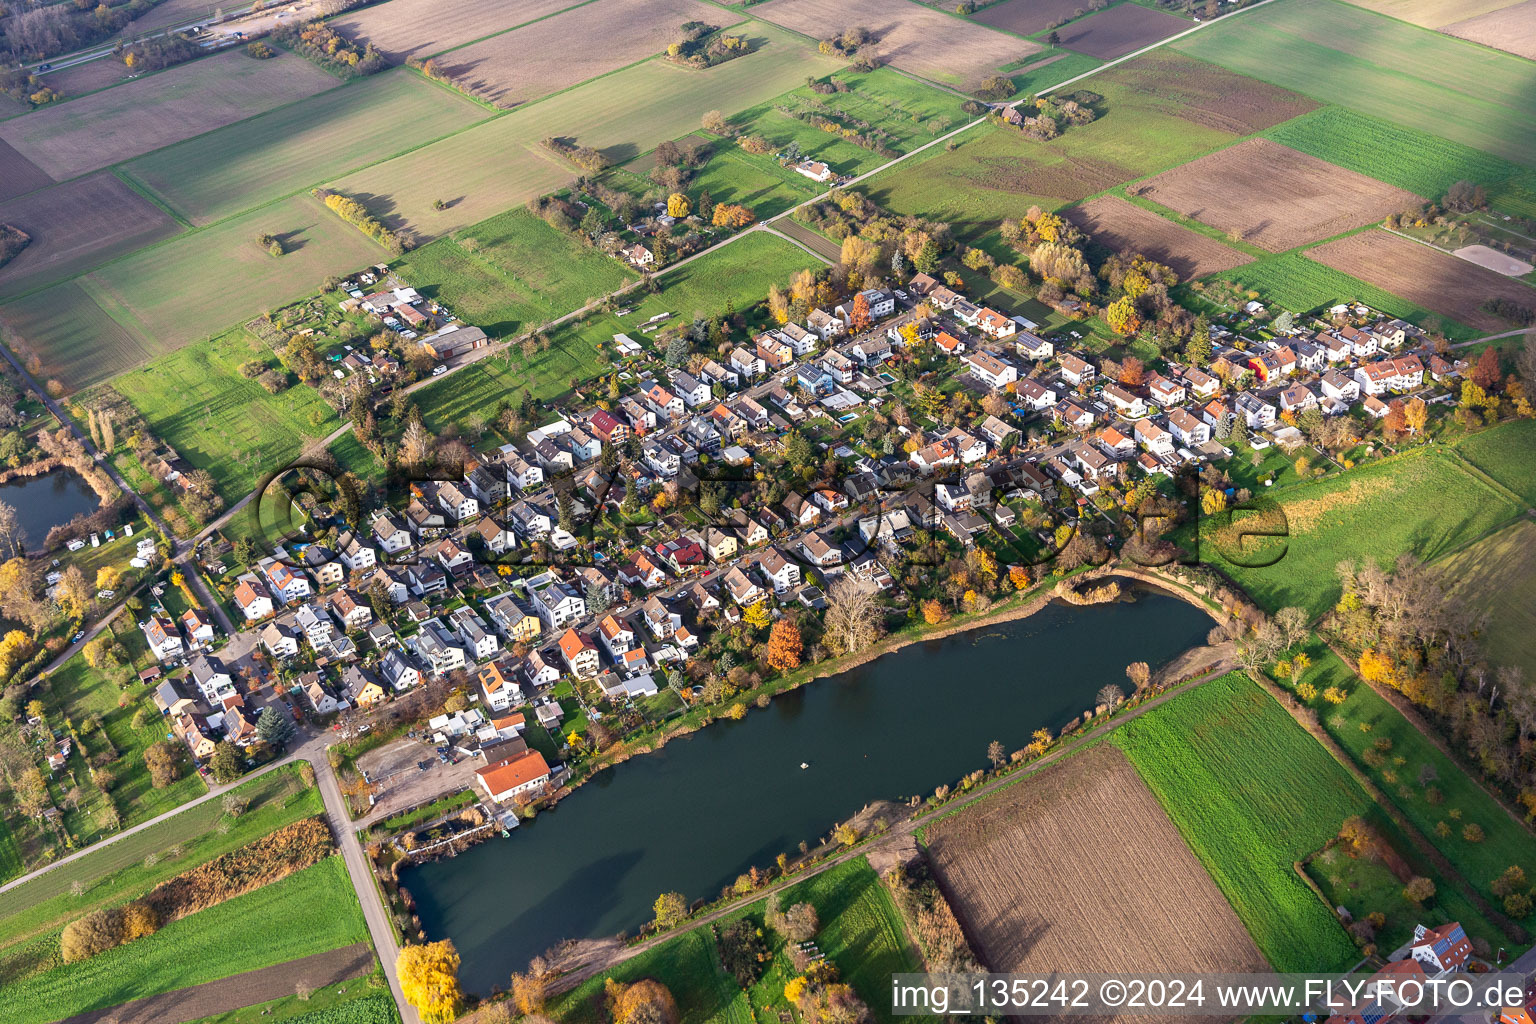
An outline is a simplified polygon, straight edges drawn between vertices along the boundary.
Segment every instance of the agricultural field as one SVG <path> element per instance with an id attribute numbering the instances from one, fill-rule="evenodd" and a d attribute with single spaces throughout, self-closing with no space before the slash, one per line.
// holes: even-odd
<path id="1" fill-rule="evenodd" d="M 386 260 L 387 251 L 305 193 L 126 257 L 87 276 L 92 291 L 107 302 L 119 305 L 146 337 L 153 339 L 151 351 L 161 355 L 276 307 L 316 288 L 323 278 Z M 275 258 L 256 242 L 262 234 L 274 235 L 289 251 Z"/>
<path id="2" fill-rule="evenodd" d="M 1048 92 L 1064 82 L 1087 74 L 1101 66 L 1103 62 L 1083 54 L 1067 51 L 1027 65 L 1019 71 L 1011 72 L 1009 76 L 1019 94 L 1026 95 Z"/>
<path id="3" fill-rule="evenodd" d="M 42 108 L 29 115 L 0 123 L 0 139 L 60 180 L 126 160 L 336 86 L 338 80 L 302 58 L 286 54 L 267 60 L 254 60 L 239 50 L 185 64 L 90 96 Z"/>
<path id="4" fill-rule="evenodd" d="M 1282 558 L 1266 568 L 1248 568 L 1231 563 L 1214 543 L 1215 525 L 1207 521 L 1201 556 L 1232 576 L 1261 606 L 1271 611 L 1294 604 L 1317 614 L 1334 604 L 1340 592 L 1334 569 L 1343 559 L 1373 559 L 1384 566 L 1406 551 L 1428 561 L 1476 538 L 1513 518 L 1521 508 L 1509 497 L 1462 467 L 1453 456 L 1433 449 L 1419 448 L 1347 472 L 1286 488 L 1272 495 L 1284 512 L 1287 532 Z M 1249 539 L 1240 557 L 1246 562 L 1267 561 L 1279 552 L 1278 542 Z"/>
<path id="5" fill-rule="evenodd" d="M 446 304 L 465 321 L 480 327 L 493 337 L 506 337 L 569 312 L 636 279 L 634 274 L 616 260 L 573 239 L 527 211 L 519 209 L 502 214 L 407 254 L 397 265 L 399 273 L 425 296 Z"/>
<path id="6" fill-rule="evenodd" d="M 1536 523 L 1521 520 L 1451 555 L 1439 564 L 1452 596 L 1473 614 L 1487 616 L 1487 626 L 1480 640 L 1491 659 L 1498 665 L 1536 665 Z"/>
<path id="7" fill-rule="evenodd" d="M 701 73 L 658 61 L 649 61 L 577 87 L 425 147 L 340 179 L 332 186 L 350 194 L 367 194 L 381 199 L 380 211 L 393 226 L 405 226 L 421 237 L 435 237 L 468 226 L 570 182 L 580 171 L 539 144 L 544 137 L 574 135 L 579 144 L 600 148 L 614 163 L 622 163 L 668 139 L 675 139 L 696 129 L 704 113 L 715 108 L 729 114 L 755 106 L 836 68 L 839 63 L 816 53 L 802 40 L 780 30 L 754 26 L 743 31 L 767 42 L 763 49 Z M 433 210 L 433 202 L 442 199 L 446 209 Z"/>
<path id="8" fill-rule="evenodd" d="M 363 941 L 369 937 L 341 857 L 333 856 L 282 880 L 169 923 L 154 934 L 73 964 L 55 964 L 0 987 L 0 997 L 11 1003 L 10 1024 L 45 1024 L 74 1014 L 225 977 Z M 282 922 L 282 927 L 252 928 L 252 921 Z"/>
<path id="9" fill-rule="evenodd" d="M 1179 50 L 1330 103 L 1412 127 L 1425 125 L 1425 110 L 1457 110 L 1457 117 L 1432 119 L 1436 134 L 1521 164 L 1536 165 L 1536 134 L 1517 129 L 1536 120 L 1536 90 L 1531 89 L 1530 65 L 1526 61 L 1375 14 L 1335 0 L 1300 0 L 1266 5 L 1172 43 Z"/>
<path id="10" fill-rule="evenodd" d="M 1142 196 L 1274 253 L 1327 238 L 1404 210 L 1418 208 L 1422 198 L 1259 137 L 1211 154 L 1131 187 L 1131 194 Z"/>
<path id="11" fill-rule="evenodd" d="M 1004 0 L 1004 2 L 987 7 L 969 16 L 976 22 L 1022 36 L 1026 36 L 1047 30 L 1054 24 L 1070 20 L 1084 5 L 1078 0 Z"/>
<path id="12" fill-rule="evenodd" d="M 1122 749 L 1242 920 L 1266 961 L 1277 971 L 1343 970 L 1359 956 L 1329 907 L 1308 890 L 1291 866 L 1331 839 L 1348 816 L 1368 813 L 1372 802 L 1340 765 L 1257 685 L 1236 672 L 1182 695 L 1115 730 L 1109 741 Z"/>
<path id="13" fill-rule="evenodd" d="M 404 69 L 364 78 L 147 155 L 121 168 L 195 225 L 207 224 L 454 133 L 490 115 L 481 107 Z M 334 143 L 345 138 L 345 147 Z"/>
<path id="14" fill-rule="evenodd" d="M 998 69 L 1042 49 L 1040 45 L 911 3 L 890 4 L 876 0 L 774 0 L 753 8 L 753 14 L 817 40 L 839 34 L 845 29 L 859 25 L 870 30 L 876 41 L 867 47 L 885 63 L 933 81 L 970 90 Z"/>
<path id="15" fill-rule="evenodd" d="M 116 257 L 175 234 L 182 229 L 168 214 L 109 172 L 101 172 L 34 192 L 0 206 L 0 223 L 12 225 L 33 236 L 30 244 L 0 270 L 0 297 L 17 294 L 72 277 Z"/>
<path id="16" fill-rule="evenodd" d="M 238 371 L 241 365 L 253 360 L 274 368 L 278 363 L 265 344 L 239 326 L 210 340 L 189 345 L 114 379 L 110 385 L 141 412 L 154 434 L 171 445 L 195 468 L 208 470 L 225 502 L 232 502 L 251 492 L 262 475 L 289 462 L 312 440 L 323 436 L 340 424 L 334 412 L 312 387 L 297 383 L 275 396 Z"/>
<path id="17" fill-rule="evenodd" d="M 1163 48 L 1144 54 L 1104 72 L 1098 82 L 1112 82 L 1136 96 L 1139 105 L 1239 136 L 1251 135 L 1317 109 L 1315 100 L 1245 75 L 1237 74 L 1220 66 Z"/>
<path id="18" fill-rule="evenodd" d="M 729 144 L 721 144 L 683 191 L 695 197 L 707 190 L 715 202 L 728 202 L 745 206 L 761 220 L 778 214 L 815 196 L 822 189 L 807 178 L 769 158 L 753 156 Z M 840 151 L 836 155 L 863 154 L 873 157 L 863 150 L 822 135 L 832 143 L 827 149 Z M 762 120 L 792 126 L 806 127 L 775 112 Z M 834 159 L 834 154 L 825 150 L 818 154 L 807 154 L 823 160 Z M 844 163 L 828 165 L 842 169 L 851 165 Z"/>
<path id="19" fill-rule="evenodd" d="M 1536 290 L 1519 281 L 1428 246 L 1382 230 L 1372 230 L 1330 242 L 1307 252 L 1307 257 L 1480 330 L 1496 333 L 1516 326 L 1479 308 L 1485 300 L 1496 297 L 1506 298 L 1528 308 L 1536 307 Z"/>
<path id="20" fill-rule="evenodd" d="M 275 769 L 239 786 L 234 792 L 248 801 L 245 812 L 233 819 L 223 812 L 221 800 L 205 800 L 154 826 L 95 850 L 89 854 L 0 894 L 0 918 L 6 937 L 0 951 L 3 960 L 7 949 L 58 929 L 88 911 L 136 897 L 165 880 L 294 821 L 324 811 L 317 789 L 303 785 L 295 766 Z M 84 888 L 78 897 L 72 890 L 77 882 Z M 159 855 L 150 863 L 145 863 L 151 854 Z"/>
<path id="21" fill-rule="evenodd" d="M 536 399 L 548 399 L 567 390 L 572 379 L 585 380 L 610 369 L 613 334 L 627 332 L 639 341 L 645 337 L 638 329 L 650 316 L 667 311 L 686 319 L 720 313 L 729 301 L 739 311 L 763 300 L 771 283 L 785 284 L 796 270 L 819 265 L 815 258 L 783 240 L 758 231 L 659 279 L 664 286 L 656 296 L 637 292 L 633 312 L 623 317 L 600 313 L 578 324 L 563 325 L 550 333 L 551 347 L 528 356 L 510 350 L 482 360 L 416 393 L 426 426 L 436 431 L 451 423 L 464 427 L 493 420 L 499 403 L 516 401 L 526 387 Z"/>
<path id="22" fill-rule="evenodd" d="M 785 219 L 775 223 L 773 229 L 814 250 L 834 263 L 841 258 L 841 246 L 835 241 L 792 219 Z"/>
<path id="23" fill-rule="evenodd" d="M 1066 212 L 1068 218 L 1091 237 L 1094 243 L 1114 251 L 1133 249 L 1169 266 L 1185 281 L 1232 268 L 1251 261 L 1251 257 L 1214 239 L 1173 222 L 1151 211 L 1114 196 L 1103 196 Z"/>
<path id="24" fill-rule="evenodd" d="M 1421 324 L 1429 323 L 1430 317 L 1440 322 L 1440 327 L 1448 337 L 1455 339 L 1471 338 L 1480 333 L 1464 325 L 1443 319 L 1427 308 L 1375 287 L 1307 257 L 1305 251 L 1295 251 L 1281 255 L 1264 258 L 1223 273 L 1219 277 L 1245 290 L 1252 290 L 1266 303 L 1272 303 L 1293 312 L 1315 311 L 1340 302 L 1362 301 L 1372 308 Z"/>
<path id="25" fill-rule="evenodd" d="M 1525 505 L 1536 507 L 1536 421 L 1518 420 L 1463 437 L 1456 444 L 1457 453 L 1478 469 L 1515 493 Z"/>
<path id="26" fill-rule="evenodd" d="M 1103 743 L 928 826 L 925 839 L 933 869 L 981 960 L 994 972 L 1050 972 L 1065 964 L 1094 964 L 1096 970 L 1244 972 L 1265 970 L 1265 962 L 1235 913 L 1121 750 Z"/>
<path id="27" fill-rule="evenodd" d="M 1161 101 L 1147 93 L 1130 89 L 1106 75 L 1093 77 L 1080 84 L 1104 97 L 1099 118 L 1088 125 L 1073 127 L 1050 142 L 1036 142 L 1011 129 L 987 125 L 957 136 L 955 149 L 936 147 L 872 179 L 867 186 L 873 199 L 890 209 L 949 222 L 961 238 L 971 238 L 993 230 L 1001 219 L 1021 217 L 1032 204 L 1051 209 L 1101 193 L 1118 184 L 1181 164 L 1235 141 L 1231 133 L 1184 120 L 1160 109 Z"/>
<path id="28" fill-rule="evenodd" d="M 1500 9 L 1508 4 L 1510 0 L 1348 0 L 1356 6 L 1427 28 L 1438 29 L 1453 22 Z"/>
<path id="29" fill-rule="evenodd" d="M 1499 49 L 1512 54 L 1536 61 L 1536 0 L 1524 0 L 1519 3 L 1444 26 L 1442 30 L 1448 34 Z"/>
<path id="30" fill-rule="evenodd" d="M 721 967 L 709 929 L 694 929 L 661 944 L 553 999 L 550 1012 L 565 1024 L 601 1024 L 601 991 L 609 978 L 628 983 L 648 976 L 664 983 L 677 1000 L 682 1024 L 738 1024 L 753 1020 L 776 1019 L 779 1012 L 791 1013 L 782 989 L 796 975 L 783 952 L 783 941 L 773 932 L 766 933 L 775 954 L 761 978 L 744 992 Z M 933 1024 L 933 1017 L 894 1017 L 891 1012 L 890 975 L 921 969 L 900 914 L 887 890 L 864 858 L 854 859 L 783 891 L 781 906 L 808 901 L 816 910 L 822 927 L 815 940 L 819 949 L 840 969 L 841 976 L 870 1007 L 876 1021 L 910 1020 L 915 1024 Z M 762 904 L 732 914 L 728 921 L 743 917 L 761 924 Z"/>
<path id="31" fill-rule="evenodd" d="M 19 339 L 41 359 L 43 379 L 58 379 L 72 390 L 97 382 L 144 362 L 154 354 L 150 347 L 104 311 L 79 279 L 38 291 L 0 307 L 0 321 L 5 324 L 8 340 Z"/>
<path id="32" fill-rule="evenodd" d="M 0 202 L 55 183 L 52 178 L 6 142 L 0 137 Z"/>
<path id="33" fill-rule="evenodd" d="M 1060 45 L 1097 58 L 1108 60 L 1118 58 L 1194 27 L 1193 23 L 1169 13 L 1132 3 L 1121 3 L 1065 26 L 1060 32 Z"/>
<path id="34" fill-rule="evenodd" d="M 1264 135 L 1284 145 L 1425 197 L 1440 198 L 1457 180 L 1469 180 L 1484 186 L 1492 206 L 1520 216 L 1536 216 L 1536 171 L 1405 125 L 1395 124 L 1339 106 L 1328 106 L 1268 130 Z"/>
<path id="35" fill-rule="evenodd" d="M 514 30 L 456 49 L 434 62 L 465 93 L 506 110 L 665 51 L 683 23 L 695 20 L 715 25 L 722 21 L 720 9 L 690 0 L 595 0 Z M 584 40 L 584 45 L 571 47 L 570 40 Z"/>
<path id="36" fill-rule="evenodd" d="M 67 99 L 76 98 L 106 88 L 112 87 L 130 79 L 134 72 L 121 61 L 106 57 L 50 73 L 45 77 L 46 84 Z"/>
<path id="37" fill-rule="evenodd" d="M 360 43 L 370 43 L 393 60 L 401 62 L 410 57 L 425 58 L 548 16 L 577 5 L 582 0 L 521 0 L 517 4 L 486 5 L 483 0 L 391 0 L 352 11 L 327 23 L 342 35 Z"/>

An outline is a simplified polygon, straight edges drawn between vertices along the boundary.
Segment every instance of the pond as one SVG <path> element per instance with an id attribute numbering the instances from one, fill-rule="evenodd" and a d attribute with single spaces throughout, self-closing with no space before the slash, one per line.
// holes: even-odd
<path id="1" fill-rule="evenodd" d="M 100 503 L 97 495 L 80 475 L 68 470 L 57 470 L 40 476 L 17 479 L 0 485 L 0 501 L 15 508 L 24 543 L 33 551 L 40 549 L 49 531 L 54 527 L 68 522 L 78 515 L 95 511 Z"/>
<path id="2" fill-rule="evenodd" d="M 1201 610 L 1163 593 L 1142 590 L 1131 600 L 1086 607 L 1054 603 L 1031 617 L 905 648 L 862 667 L 779 696 L 740 722 L 721 721 L 608 770 L 507 838 L 488 841 L 457 857 L 404 871 L 400 882 L 414 895 L 428 939 L 452 937 L 462 957 L 461 980 L 467 989 L 485 993 L 561 939 L 598 937 L 633 930 L 651 918 L 655 896 L 676 889 L 692 899 L 714 896 L 750 866 L 769 867 L 780 852 L 794 853 L 802 839 L 813 842 L 871 801 L 925 795 L 987 764 L 985 752 L 992 739 L 1020 749 L 1039 726 L 1056 730 L 1094 704 L 1096 692 L 1107 683 L 1128 686 L 1123 669 L 1134 660 L 1158 667 L 1204 639 L 1211 622 Z"/>

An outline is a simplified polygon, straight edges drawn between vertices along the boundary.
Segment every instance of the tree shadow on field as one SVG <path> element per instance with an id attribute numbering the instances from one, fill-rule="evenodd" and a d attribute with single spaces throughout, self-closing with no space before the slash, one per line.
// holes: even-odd
<path id="1" fill-rule="evenodd" d="M 399 230 L 407 226 L 405 219 L 398 211 L 398 204 L 392 196 L 366 192 L 349 193 L 351 198 L 364 205 L 370 214 L 391 230 Z"/>
<path id="2" fill-rule="evenodd" d="M 301 229 L 292 231 L 274 234 L 273 237 L 279 241 L 286 253 L 293 253 L 299 251 L 308 244 L 307 236 Z"/>
<path id="3" fill-rule="evenodd" d="M 626 163 L 639 155 L 640 151 L 638 146 L 627 142 L 604 148 L 600 152 L 616 165 Z"/>

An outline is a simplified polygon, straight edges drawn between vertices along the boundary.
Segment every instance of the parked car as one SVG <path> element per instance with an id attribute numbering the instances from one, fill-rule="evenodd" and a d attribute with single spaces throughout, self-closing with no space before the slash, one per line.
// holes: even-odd
<path id="1" fill-rule="evenodd" d="M 444 365 L 440 364 L 432 369 L 431 375 L 435 377 L 446 373 L 448 368 Z"/>

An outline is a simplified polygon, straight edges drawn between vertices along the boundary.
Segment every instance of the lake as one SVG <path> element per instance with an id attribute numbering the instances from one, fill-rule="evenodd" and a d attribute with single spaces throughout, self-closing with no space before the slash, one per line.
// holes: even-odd
<path id="1" fill-rule="evenodd" d="M 692 899 L 715 896 L 750 866 L 770 867 L 779 852 L 794 853 L 802 840 L 815 841 L 871 801 L 925 795 L 987 764 L 985 751 L 992 739 L 1018 750 L 1040 726 L 1056 730 L 1094 704 L 1097 691 L 1110 682 L 1126 688 L 1125 665 L 1142 660 L 1156 668 L 1203 640 L 1212 623 L 1201 610 L 1165 594 L 1139 589 L 1132 600 L 1093 606 L 1050 605 L 1031 617 L 909 647 L 839 676 L 818 680 L 780 697 L 740 722 L 720 721 L 598 775 L 559 804 L 505 838 L 488 841 L 455 858 L 407 870 L 400 881 L 415 897 L 428 939 L 452 938 L 462 956 L 461 981 L 471 991 L 485 993 L 561 939 L 598 937 L 633 930 L 650 919 L 655 896 L 675 889 Z"/>
<path id="2" fill-rule="evenodd" d="M 94 512 L 101 505 L 98 496 L 80 475 L 68 470 L 58 470 L 40 476 L 18 479 L 0 485 L 0 500 L 15 508 L 23 539 L 29 550 L 37 551 L 41 548 L 49 531 L 54 527 L 68 522 L 80 514 Z"/>

